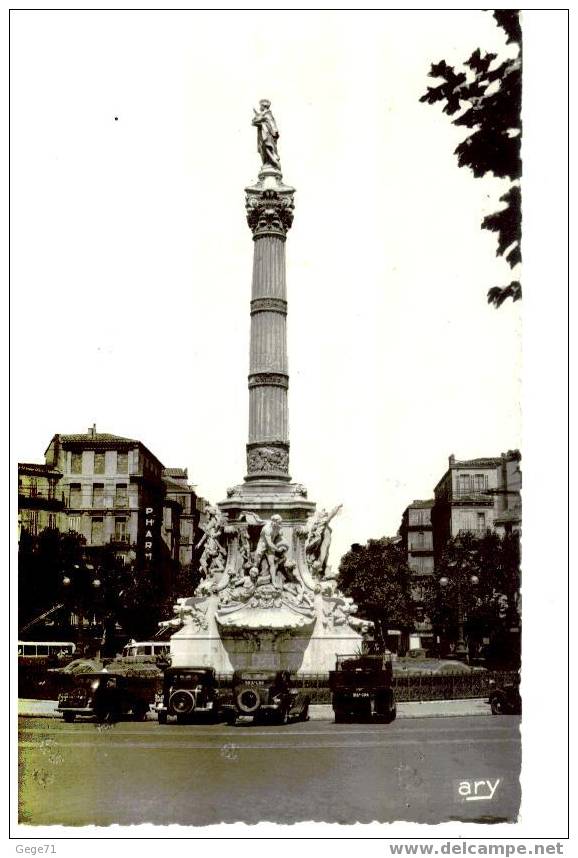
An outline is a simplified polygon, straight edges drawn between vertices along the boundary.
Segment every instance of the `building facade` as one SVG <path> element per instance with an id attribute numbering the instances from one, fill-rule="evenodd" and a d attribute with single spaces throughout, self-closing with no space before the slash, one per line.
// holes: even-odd
<path id="1" fill-rule="evenodd" d="M 64 493 L 61 485 L 62 473 L 47 464 L 23 463 L 18 463 L 18 537 L 23 528 L 34 537 L 47 528 L 60 530 L 64 528 L 66 517 L 64 513 Z"/>
<path id="2" fill-rule="evenodd" d="M 416 617 L 413 632 L 409 637 L 409 650 L 429 649 L 433 645 L 432 628 L 423 608 L 424 590 L 434 573 L 434 558 L 432 512 L 434 500 L 429 500 L 415 500 L 404 511 L 399 532 L 407 555 L 407 560 L 411 575 L 411 591 L 415 606 Z"/>
<path id="3" fill-rule="evenodd" d="M 447 470 L 434 489 L 435 501 L 432 511 L 434 554 L 439 557 L 449 539 L 467 533 L 480 537 L 485 535 L 489 529 L 502 534 L 521 529 L 521 486 L 520 453 L 516 450 L 505 453 L 498 457 L 457 460 L 453 454 L 449 457 Z"/>
<path id="4" fill-rule="evenodd" d="M 154 565 L 160 546 L 165 488 L 162 477 L 163 465 L 140 441 L 106 433 L 98 433 L 94 426 L 85 434 L 63 435 L 58 434 L 53 437 L 45 453 L 46 464 L 62 473 L 60 485 L 64 498 L 67 519 L 63 530 L 78 532 L 85 538 L 88 551 L 110 544 L 126 562 L 138 559 L 146 566 Z"/>
<path id="5" fill-rule="evenodd" d="M 189 484 L 187 469 L 175 468 L 165 468 L 162 474 L 165 485 L 166 495 L 165 503 L 178 504 L 179 530 L 178 538 L 173 532 L 170 537 L 173 543 L 176 539 L 176 555 L 182 568 L 190 568 L 193 562 L 194 549 L 199 529 L 200 514 L 203 507 L 202 499 L 197 496 L 194 485 Z"/>

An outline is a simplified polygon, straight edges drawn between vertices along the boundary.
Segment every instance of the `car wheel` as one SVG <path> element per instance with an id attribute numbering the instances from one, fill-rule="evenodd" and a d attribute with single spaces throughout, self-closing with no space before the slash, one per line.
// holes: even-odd
<path id="1" fill-rule="evenodd" d="M 134 708 L 134 716 L 135 720 L 140 721 L 145 721 L 148 711 L 148 706 L 143 702 L 139 702 L 141 703 L 136 704 Z"/>
<path id="2" fill-rule="evenodd" d="M 502 698 L 498 696 L 492 698 L 491 703 L 491 710 L 493 715 L 499 715 L 504 713 L 504 706 Z"/>
<path id="3" fill-rule="evenodd" d="M 63 714 L 63 718 L 64 722 L 69 723 L 73 723 L 75 719 L 75 713 L 71 712 L 64 712 Z"/>
<path id="4" fill-rule="evenodd" d="M 259 693 L 251 686 L 243 686 L 236 692 L 235 699 L 238 710 L 245 715 L 254 715 L 260 707 L 261 702 Z"/>
<path id="5" fill-rule="evenodd" d="M 170 698 L 169 703 L 170 710 L 179 717 L 192 714 L 195 708 L 195 700 L 194 696 L 190 691 L 181 689 L 173 693 Z"/>
<path id="6" fill-rule="evenodd" d="M 103 709 L 97 711 L 95 715 L 96 721 L 99 723 L 112 723 L 115 719 L 113 713 L 110 709 Z"/>
<path id="7" fill-rule="evenodd" d="M 385 721 L 388 724 L 393 722 L 396 718 L 397 712 L 397 708 L 395 704 L 392 704 L 391 708 L 388 710 Z"/>

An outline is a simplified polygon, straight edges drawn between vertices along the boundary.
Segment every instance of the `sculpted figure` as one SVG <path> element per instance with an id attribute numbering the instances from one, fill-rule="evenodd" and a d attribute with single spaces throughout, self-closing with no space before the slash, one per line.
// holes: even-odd
<path id="1" fill-rule="evenodd" d="M 210 507 L 208 513 L 209 518 L 205 528 L 205 533 L 197 545 L 197 549 L 204 545 L 204 549 L 199 562 L 202 574 L 205 578 L 211 575 L 224 570 L 226 554 L 225 548 L 221 544 L 220 540 L 223 534 L 224 519 L 215 508 Z"/>
<path id="2" fill-rule="evenodd" d="M 254 110 L 254 116 L 252 120 L 252 125 L 257 127 L 257 139 L 258 151 L 261 157 L 263 166 L 271 166 L 279 170 L 281 169 L 280 160 L 277 150 L 277 142 L 279 135 L 273 115 L 270 109 L 270 100 L 263 99 L 259 103 L 259 110 Z"/>
<path id="3" fill-rule="evenodd" d="M 332 536 L 332 531 L 329 523 L 341 509 L 343 505 L 338 505 L 329 512 L 323 510 L 315 516 L 311 522 L 305 548 L 307 561 L 310 567 L 319 577 L 323 576 L 327 564 L 327 560 Z"/>
<path id="4" fill-rule="evenodd" d="M 273 514 L 270 520 L 264 524 L 261 530 L 254 558 L 256 566 L 259 570 L 264 559 L 267 563 L 272 582 L 276 582 L 276 561 L 279 554 L 286 550 L 286 544 L 283 540 L 281 532 L 281 516 L 277 514 Z"/>

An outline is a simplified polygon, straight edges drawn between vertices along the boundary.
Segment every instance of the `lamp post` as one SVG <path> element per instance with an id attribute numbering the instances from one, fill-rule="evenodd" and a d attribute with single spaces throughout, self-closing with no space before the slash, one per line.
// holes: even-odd
<path id="1" fill-rule="evenodd" d="M 454 561 L 447 564 L 449 567 L 456 570 L 457 574 L 451 577 L 455 579 L 457 585 L 456 602 L 457 614 L 458 636 L 454 653 L 454 657 L 460 660 L 466 660 L 468 655 L 468 649 L 466 645 L 464 633 L 464 623 L 465 619 L 464 615 L 462 594 L 463 572 L 463 566 Z M 449 578 L 443 575 L 439 580 L 440 586 L 445 589 L 449 583 Z M 474 587 L 479 583 L 479 577 L 472 573 L 469 580 L 470 584 Z"/>
<path id="2" fill-rule="evenodd" d="M 62 577 L 61 582 L 64 589 L 69 595 L 69 600 L 74 601 L 74 606 L 78 619 L 78 637 L 77 642 L 80 653 L 84 656 L 84 625 L 85 603 L 90 593 L 95 593 L 99 592 L 101 586 L 101 582 L 98 576 L 93 577 L 89 584 L 88 579 L 88 575 L 95 574 L 94 566 L 87 564 L 74 564 L 69 572 L 62 572 Z"/>

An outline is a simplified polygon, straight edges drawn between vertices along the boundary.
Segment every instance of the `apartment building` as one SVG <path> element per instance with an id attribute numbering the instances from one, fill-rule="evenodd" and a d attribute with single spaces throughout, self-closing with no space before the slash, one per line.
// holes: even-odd
<path id="1" fill-rule="evenodd" d="M 18 534 L 19 538 L 22 529 L 35 536 L 46 528 L 62 530 L 66 517 L 64 513 L 64 496 L 60 482 L 63 474 L 46 464 L 26 463 L 18 463 Z"/>

